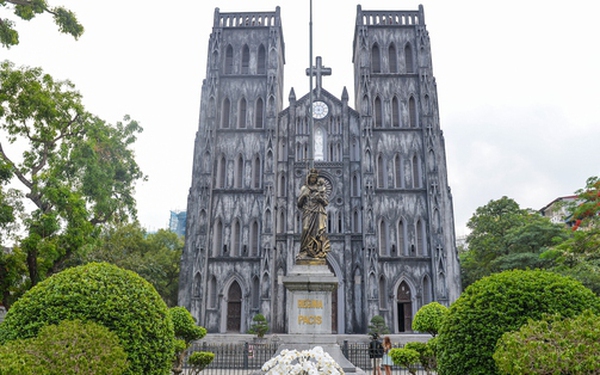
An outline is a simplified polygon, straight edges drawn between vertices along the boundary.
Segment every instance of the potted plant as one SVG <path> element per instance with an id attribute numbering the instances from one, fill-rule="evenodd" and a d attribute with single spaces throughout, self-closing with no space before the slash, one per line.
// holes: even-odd
<path id="1" fill-rule="evenodd" d="M 263 341 L 260 339 L 263 339 L 265 334 L 269 331 L 269 327 L 268 323 L 266 319 L 261 313 L 254 315 L 251 326 L 247 332 L 251 334 L 255 334 L 259 340 L 255 341 Z"/>

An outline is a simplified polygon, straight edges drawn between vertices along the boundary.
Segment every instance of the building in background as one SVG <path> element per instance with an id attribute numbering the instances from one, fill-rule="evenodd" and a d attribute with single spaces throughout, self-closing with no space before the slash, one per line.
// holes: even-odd
<path id="1" fill-rule="evenodd" d="M 381 315 L 394 333 L 409 332 L 414 315 L 420 307 L 434 300 L 449 306 L 461 293 L 459 264 L 456 250 L 452 199 L 448 183 L 444 140 L 439 121 L 436 83 L 433 75 L 430 43 L 422 7 L 411 11 L 367 11 L 358 6 L 353 42 L 354 75 L 350 84 L 354 84 L 355 97 L 352 103 L 345 87 L 338 97 L 326 90 L 325 76 L 332 72 L 317 58 L 313 70 L 315 77 L 314 91 L 297 97 L 295 90 L 283 93 L 285 46 L 279 6 L 272 12 L 215 13 L 209 42 L 206 76 L 202 85 L 199 126 L 195 139 L 192 184 L 188 196 L 186 241 L 181 263 L 179 300 L 209 332 L 246 332 L 254 315 L 262 312 L 274 333 L 287 333 L 286 292 L 282 280 L 290 269 L 299 250 L 301 215 L 295 200 L 308 172 L 311 141 L 314 148 L 314 164 L 328 189 L 328 234 L 332 245 L 326 261 L 340 283 L 333 302 L 332 331 L 338 333 L 366 333 L 371 317 Z M 314 118 L 314 130 L 309 129 L 311 114 Z"/>
<path id="2" fill-rule="evenodd" d="M 169 226 L 169 230 L 181 236 L 185 236 L 187 212 L 178 210 L 176 211 L 171 210 L 170 213 Z"/>

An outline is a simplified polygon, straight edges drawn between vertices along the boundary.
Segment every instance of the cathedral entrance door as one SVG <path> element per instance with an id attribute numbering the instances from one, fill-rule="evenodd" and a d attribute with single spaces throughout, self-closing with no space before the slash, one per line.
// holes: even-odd
<path id="1" fill-rule="evenodd" d="M 412 330 L 412 301 L 410 289 L 404 280 L 400 285 L 397 291 L 397 307 L 398 329 L 399 332 L 408 332 Z"/>
<path id="2" fill-rule="evenodd" d="M 232 332 L 239 333 L 241 330 L 242 301 L 242 294 L 241 289 L 238 283 L 234 281 L 230 287 L 228 292 L 227 309 L 227 323 L 226 332 Z"/>

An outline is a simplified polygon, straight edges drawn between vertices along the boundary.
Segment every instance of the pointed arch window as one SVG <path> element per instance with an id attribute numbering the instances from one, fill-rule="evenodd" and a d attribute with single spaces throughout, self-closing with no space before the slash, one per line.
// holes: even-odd
<path id="1" fill-rule="evenodd" d="M 238 121 L 238 128 L 246 128 L 247 107 L 247 102 L 245 98 L 241 98 L 240 103 L 239 101 Z"/>
<path id="2" fill-rule="evenodd" d="M 253 173 L 253 177 L 252 186 L 255 190 L 256 189 L 260 188 L 261 184 L 261 174 L 262 176 L 261 169 L 261 165 L 259 156 L 255 156 L 252 169 Z"/>
<path id="3" fill-rule="evenodd" d="M 408 105 L 409 113 L 409 127 L 413 128 L 417 127 L 417 115 L 416 102 L 413 96 L 412 95 L 409 99 Z"/>
<path id="4" fill-rule="evenodd" d="M 251 225 L 250 236 L 250 255 L 253 256 L 258 256 L 259 242 L 259 228 L 258 223 L 257 221 L 253 221 Z"/>
<path id="5" fill-rule="evenodd" d="M 398 98 L 395 95 L 392 100 L 392 126 L 397 128 L 400 127 L 400 107 Z"/>
<path id="6" fill-rule="evenodd" d="M 418 156 L 417 158 L 416 154 L 412 159 L 412 164 L 413 184 L 413 188 L 420 188 L 421 186 L 421 181 Z"/>
<path id="7" fill-rule="evenodd" d="M 360 233 L 360 219 L 359 212 L 356 210 L 354 210 L 353 215 L 353 232 L 356 234 Z"/>
<path id="8" fill-rule="evenodd" d="M 259 280 L 257 276 L 254 276 L 252 280 L 252 306 L 255 310 L 259 308 L 260 294 L 260 284 Z"/>
<path id="9" fill-rule="evenodd" d="M 414 73 L 414 64 L 412 48 L 410 42 L 405 45 L 404 51 L 405 61 L 406 73 Z"/>
<path id="10" fill-rule="evenodd" d="M 226 49 L 225 58 L 225 74 L 233 74 L 233 47 L 229 44 Z"/>
<path id="11" fill-rule="evenodd" d="M 257 66 L 257 74 L 266 74 L 266 51 L 265 46 L 261 44 L 259 47 L 258 51 Z"/>
<path id="12" fill-rule="evenodd" d="M 378 95 L 375 99 L 374 107 L 375 111 L 375 128 L 379 128 L 383 127 L 383 110 L 382 106 L 383 104 Z"/>
<path id="13" fill-rule="evenodd" d="M 378 155 L 377 158 L 377 187 L 381 189 L 386 187 L 385 184 L 386 181 L 385 176 L 385 163 L 384 159 L 382 155 Z"/>
<path id="14" fill-rule="evenodd" d="M 230 109 L 231 105 L 229 99 L 225 98 L 223 102 L 221 118 L 221 127 L 224 128 L 229 128 L 230 114 Z"/>
<path id="15" fill-rule="evenodd" d="M 258 98 L 256 102 L 255 111 L 255 128 L 263 128 L 264 116 L 264 103 L 262 98 Z"/>
<path id="16" fill-rule="evenodd" d="M 223 246 L 223 225 L 220 219 L 218 219 L 216 223 L 215 223 L 213 235 L 213 256 L 218 256 L 222 254 Z"/>
<path id="17" fill-rule="evenodd" d="M 389 71 L 391 73 L 397 73 L 397 55 L 395 46 L 392 42 L 389 47 L 388 51 Z"/>
<path id="18" fill-rule="evenodd" d="M 249 74 L 250 56 L 249 47 L 246 45 L 244 45 L 242 51 L 241 73 L 244 74 Z"/>
<path id="19" fill-rule="evenodd" d="M 352 175 L 351 192 L 352 196 L 356 197 L 359 196 L 359 182 L 357 174 Z"/>
<path id="20" fill-rule="evenodd" d="M 398 238 L 398 255 L 407 255 L 406 251 L 405 238 L 405 227 L 404 223 L 402 219 L 400 219 L 398 223 L 398 228 L 397 232 Z"/>
<path id="21" fill-rule="evenodd" d="M 217 188 L 225 188 L 226 182 L 226 161 L 223 155 L 218 159 L 217 163 L 216 184 L 215 184 Z"/>
<path id="22" fill-rule="evenodd" d="M 286 229 L 286 217 L 285 212 L 283 209 L 279 212 L 278 229 L 277 233 L 281 233 L 279 234 L 285 233 Z"/>
<path id="23" fill-rule="evenodd" d="M 241 155 L 238 155 L 235 162 L 234 184 L 234 188 L 239 189 L 243 187 L 243 179 L 244 175 L 243 171 L 244 167 L 244 163 L 243 159 Z"/>
<path id="24" fill-rule="evenodd" d="M 279 181 L 279 195 L 280 197 L 284 197 L 287 195 L 286 192 L 286 179 L 284 175 L 281 175 Z"/>
<path id="25" fill-rule="evenodd" d="M 422 291 L 423 289 L 422 304 L 424 305 L 429 303 L 432 302 L 432 296 L 431 283 L 429 277 L 425 275 L 422 282 Z"/>
<path id="26" fill-rule="evenodd" d="M 232 229 L 232 233 L 231 246 L 230 255 L 233 257 L 238 256 L 240 253 L 241 228 L 240 224 L 238 220 L 233 221 Z"/>
<path id="27" fill-rule="evenodd" d="M 217 285 L 215 276 L 211 276 L 210 280 L 208 284 L 208 307 L 213 309 L 217 307 Z"/>
<path id="28" fill-rule="evenodd" d="M 426 253 L 424 241 L 424 228 L 423 221 L 419 219 L 416 224 L 416 237 L 417 247 L 416 252 L 417 250 L 417 255 L 421 255 L 423 256 L 427 255 Z"/>
<path id="29" fill-rule="evenodd" d="M 394 158 L 394 174 L 395 188 L 399 189 L 402 188 L 402 161 L 401 157 L 399 153 L 397 153 Z"/>
<path id="30" fill-rule="evenodd" d="M 384 276 L 381 276 L 379 280 L 379 286 L 378 284 L 379 290 L 379 305 L 381 309 L 387 309 L 388 307 L 387 289 L 386 280 Z"/>
<path id="31" fill-rule="evenodd" d="M 388 242 L 387 223 L 382 219 L 379 223 L 378 233 L 379 235 L 379 243 L 380 255 L 383 256 L 388 256 L 389 254 Z"/>
<path id="32" fill-rule="evenodd" d="M 381 62 L 379 46 L 376 44 L 372 46 L 371 55 L 371 60 L 372 72 L 375 73 L 381 73 Z"/>

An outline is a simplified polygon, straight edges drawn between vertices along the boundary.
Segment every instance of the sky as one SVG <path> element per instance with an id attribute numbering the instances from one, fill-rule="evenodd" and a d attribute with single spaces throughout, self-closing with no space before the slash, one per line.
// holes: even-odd
<path id="1" fill-rule="evenodd" d="M 339 97 L 345 86 L 353 99 L 352 41 L 358 3 L 365 10 L 416 10 L 422 3 L 432 48 L 433 71 L 437 84 L 441 128 L 444 132 L 449 183 L 452 192 L 457 237 L 468 234 L 466 223 L 477 208 L 503 196 L 511 197 L 523 208 L 540 209 L 557 197 L 570 195 L 584 186 L 587 177 L 600 175 L 600 48 L 600 24 L 597 20 L 600 4 L 593 0 L 548 1 L 536 0 L 432 0 L 410 1 L 371 0 L 355 1 L 312 0 L 313 56 L 322 56 L 324 66 L 332 68 L 333 74 L 323 78 L 323 88 Z M 284 91 L 286 98 L 292 86 L 299 98 L 309 91 L 309 82 L 304 70 L 309 66 L 309 0 L 181 0 L 174 2 L 150 0 L 105 0 L 101 1 L 47 0 L 51 6 L 64 6 L 75 12 L 86 31 L 76 42 L 71 36 L 59 33 L 48 15 L 41 15 L 29 22 L 16 20 L 21 44 L 10 49 L 0 48 L 0 61 L 7 59 L 19 66 L 40 67 L 56 79 L 72 81 L 82 94 L 87 110 L 114 124 L 128 114 L 145 129 L 134 146 L 137 161 L 149 180 L 136 185 L 139 222 L 149 231 L 168 227 L 169 210 L 185 210 L 191 180 L 194 140 L 198 125 L 201 86 L 206 74 L 207 45 L 216 6 L 223 12 L 254 11 L 273 11 L 280 5 L 286 56 Z M 10 17 L 5 8 L 0 8 L 0 17 Z"/>

